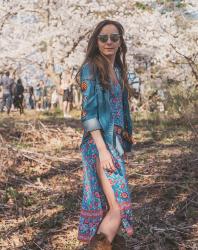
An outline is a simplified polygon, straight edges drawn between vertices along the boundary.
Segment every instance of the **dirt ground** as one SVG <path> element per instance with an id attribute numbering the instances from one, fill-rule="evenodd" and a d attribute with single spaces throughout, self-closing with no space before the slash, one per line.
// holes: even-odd
<path id="1" fill-rule="evenodd" d="M 64 120 L 59 114 L 25 112 L 27 114 L 20 116 L 13 112 L 9 117 L 5 114 L 0 114 L 0 243 L 0 250 L 28 250 L 33 249 L 54 250 L 77 249 L 80 245 L 77 239 L 77 231 L 82 191 L 82 166 L 79 148 L 82 135 L 82 128 L 78 118 Z M 143 119 L 134 119 L 136 144 L 133 148 L 133 152 L 129 157 L 129 163 L 127 168 L 128 178 L 133 199 L 134 227 L 135 233 L 130 239 L 126 237 L 128 250 L 175 250 L 198 249 L 198 174 L 197 170 L 198 162 L 197 154 L 198 150 L 197 134 L 198 122 L 193 120 L 191 126 L 182 119 L 163 120 Z"/>

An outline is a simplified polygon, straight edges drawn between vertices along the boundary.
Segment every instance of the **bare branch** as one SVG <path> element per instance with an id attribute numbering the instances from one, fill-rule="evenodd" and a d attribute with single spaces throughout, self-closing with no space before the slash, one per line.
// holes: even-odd
<path id="1" fill-rule="evenodd" d="M 66 54 L 66 57 L 70 57 L 69 56 L 75 49 L 81 41 L 81 40 L 85 39 L 86 36 L 90 33 L 91 33 L 91 30 L 88 30 L 88 31 L 83 34 L 84 35 L 79 36 L 79 38 L 74 42 L 72 47 L 70 51 Z"/>
<path id="2" fill-rule="evenodd" d="M 170 44 L 173 49 L 174 49 L 176 53 L 185 58 L 191 68 L 192 72 L 195 77 L 195 78 L 198 82 L 198 73 L 197 66 L 195 62 L 192 58 L 193 57 L 189 57 L 185 55 L 178 51 L 176 47 L 172 44 Z"/>

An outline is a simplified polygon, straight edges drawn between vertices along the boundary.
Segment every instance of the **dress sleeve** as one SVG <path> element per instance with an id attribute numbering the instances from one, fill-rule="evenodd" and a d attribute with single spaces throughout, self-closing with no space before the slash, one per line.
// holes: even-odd
<path id="1" fill-rule="evenodd" d="M 101 126 L 99 122 L 98 115 L 98 103 L 96 87 L 96 82 L 91 65 L 89 64 L 85 64 L 82 69 L 80 73 L 80 83 L 82 95 L 82 107 L 81 120 L 84 128 L 86 132 L 89 132 L 95 130 L 101 129 Z"/>

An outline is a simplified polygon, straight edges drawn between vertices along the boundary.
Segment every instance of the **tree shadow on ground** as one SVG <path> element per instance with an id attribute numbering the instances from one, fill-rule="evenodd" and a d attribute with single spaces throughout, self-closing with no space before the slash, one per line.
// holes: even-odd
<path id="1" fill-rule="evenodd" d="M 138 184 L 131 187 L 132 188 L 134 207 L 135 231 L 134 240 L 132 239 L 129 243 L 130 249 L 166 250 L 183 249 L 195 249 L 192 240 L 195 236 L 196 225 L 198 222 L 198 211 L 197 168 L 195 163 L 197 160 L 197 145 L 192 146 L 192 142 L 188 141 L 189 149 L 189 152 L 177 154 L 177 156 L 168 156 L 164 155 L 164 160 L 170 160 L 167 162 L 163 163 L 163 159 L 158 159 L 160 149 L 167 149 L 172 150 L 170 145 L 162 145 L 159 148 L 157 144 L 154 153 L 158 148 L 158 154 L 150 164 L 145 165 L 135 173 L 131 168 L 129 179 Z M 158 160 L 162 163 L 159 167 Z M 147 182 L 143 180 L 147 178 Z M 149 144 L 147 148 L 149 151 Z M 146 176 L 148 172 L 150 174 Z"/>
<path id="2" fill-rule="evenodd" d="M 78 217 L 80 208 L 82 187 L 81 176 L 81 161 L 77 159 L 68 160 L 68 163 L 64 163 L 58 160 L 50 161 L 49 166 L 44 166 L 39 169 L 39 172 L 32 172 L 28 171 L 34 167 L 34 160 L 28 159 L 21 155 L 17 155 L 17 150 L 11 150 L 8 157 L 13 160 L 9 167 L 5 169 L 6 179 L 0 183 L 0 189 L 5 190 L 4 195 L 0 199 L 2 213 L 1 217 L 10 221 L 13 219 L 15 221 L 13 225 L 10 224 L 5 230 L 1 231 L 3 240 L 10 239 L 19 234 L 24 246 L 17 249 L 44 249 L 68 249 L 63 243 L 62 248 L 56 248 L 52 240 L 61 234 L 65 234 L 72 229 L 77 227 Z M 43 127 L 53 127 L 57 128 L 72 127 L 72 129 L 81 131 L 81 126 L 78 119 L 70 119 L 66 120 L 61 118 L 55 118 L 43 119 L 36 121 L 19 121 L 12 117 L 6 117 L 0 120 L 0 132 L 5 141 L 11 146 L 13 142 L 13 136 L 15 140 L 20 140 L 21 135 L 25 126 L 32 122 L 34 126 L 39 128 Z M 69 149 L 65 148 L 68 154 L 77 152 L 76 147 Z M 32 231 L 27 237 L 23 235 L 28 235 L 27 230 Z M 21 172 L 22 168 L 26 171 Z M 13 245 L 14 249 L 18 247 Z"/>
<path id="3" fill-rule="evenodd" d="M 61 127 L 65 126 L 70 127 L 74 129 L 78 129 L 82 130 L 82 125 L 80 119 L 70 118 L 65 119 L 65 118 L 49 117 L 46 119 L 40 119 L 41 122 L 46 125 L 51 126 L 49 125 L 54 125 L 58 126 L 60 125 Z"/>
<path id="4" fill-rule="evenodd" d="M 7 140 L 12 140 L 12 136 L 18 138 L 18 140 L 24 131 L 20 130 L 22 126 L 25 130 L 27 125 L 28 128 L 30 122 L 32 122 L 32 125 L 36 127 L 35 128 L 39 129 L 42 125 L 50 127 L 55 127 L 60 129 L 63 128 L 67 127 L 71 127 L 71 128 L 81 132 L 82 130 L 82 125 L 80 119 L 73 118 L 69 119 L 62 118 L 54 116 L 50 116 L 44 118 L 32 120 L 25 120 L 21 119 L 16 121 L 16 117 L 3 117 L 0 121 L 0 135 Z"/>
<path id="5" fill-rule="evenodd" d="M 168 116 L 166 117 L 162 114 L 159 115 L 159 112 L 158 114 L 154 114 L 158 116 L 148 118 L 146 119 L 137 119 L 133 122 L 135 122 L 135 126 L 133 127 L 140 129 L 138 128 L 142 128 L 144 130 L 145 128 L 149 130 L 150 129 L 154 129 L 159 126 L 162 126 L 167 129 L 165 130 L 167 131 L 171 130 L 172 131 L 176 131 L 179 129 L 177 128 L 183 127 L 183 128 L 188 126 L 188 130 L 190 128 L 188 123 L 187 125 L 187 121 L 188 122 L 185 117 L 171 118 Z M 197 117 L 193 117 L 190 121 L 191 125 L 197 125 Z"/>
<path id="6" fill-rule="evenodd" d="M 58 202 L 57 198 L 54 202 L 55 202 L 57 207 L 61 205 L 63 208 L 62 210 L 52 215 L 42 219 L 42 221 L 34 228 L 39 230 L 30 241 L 25 243 L 24 247 L 20 248 L 24 250 L 31 249 L 56 249 L 53 240 L 60 235 L 63 235 L 70 230 L 77 228 L 79 209 L 79 202 L 81 195 L 81 190 L 76 190 L 71 193 L 66 193 Z M 58 249 L 72 249 L 70 244 L 70 247 L 68 243 L 68 248 L 67 247 L 64 242 L 61 248 L 61 244 L 56 248 Z"/>
<path id="7" fill-rule="evenodd" d="M 133 237 L 128 240 L 128 246 L 127 250 L 170 250 L 193 249 L 193 243 L 196 228 L 194 226 L 197 222 L 197 203 L 197 172 L 196 168 L 197 158 L 197 145 L 194 140 L 185 140 L 179 139 L 172 141 L 168 145 L 161 142 L 159 136 L 159 140 L 151 139 L 146 139 L 142 142 L 137 144 L 134 148 L 142 159 L 135 156 L 131 161 L 131 168 L 129 168 L 129 182 L 132 189 L 134 209 L 134 221 L 135 233 Z M 18 233 L 23 237 L 23 247 L 17 248 L 22 250 L 35 249 L 57 250 L 70 249 L 77 243 L 73 243 L 71 238 L 66 239 L 61 244 L 61 237 L 65 239 L 67 234 L 77 228 L 82 192 L 82 184 L 81 179 L 82 173 L 78 166 L 81 164 L 79 160 L 70 162 L 67 164 L 56 161 L 54 165 L 42 172 L 38 173 L 21 173 L 19 164 L 17 169 L 12 169 L 6 183 L 1 183 L 0 189 L 8 189 L 11 187 L 25 196 L 15 196 L 17 202 L 9 209 L 2 210 L 6 218 L 8 211 L 11 219 L 17 220 L 20 216 L 20 210 L 24 204 L 24 198 L 36 195 L 35 201 L 24 207 L 23 216 L 25 217 L 25 221 L 17 223 L 3 232 L 3 237 L 10 237 Z M 68 120 L 51 118 L 41 119 L 41 123 L 47 127 L 60 127 L 69 126 L 81 130 L 79 120 L 74 119 Z M 8 141 L 11 141 L 14 132 L 23 132 L 14 126 L 16 121 L 8 119 L 0 122 L 0 129 L 2 124 L 3 130 L 7 135 Z M 24 236 L 30 228 L 34 231 L 29 238 Z M 38 180 L 45 185 L 34 189 L 36 185 L 39 185 Z M 34 188 L 29 190 L 29 183 L 33 184 Z M 174 126 L 171 122 L 169 126 L 170 131 Z M 139 163 L 134 170 L 134 161 Z M 24 160 L 22 157 L 20 164 L 24 164 Z M 10 124 L 7 128 L 4 124 Z M 161 138 L 164 138 L 164 133 Z"/>
<path id="8" fill-rule="evenodd" d="M 17 219 L 21 218 L 20 212 L 22 209 L 22 216 L 26 218 L 26 223 L 22 222 L 18 223 L 13 227 L 2 233 L 2 239 L 5 237 L 11 237 L 18 233 L 23 234 L 27 233 L 27 228 L 31 228 L 31 231 L 34 231 L 33 236 L 30 240 L 23 240 L 24 247 L 18 249 L 55 249 L 51 241 L 51 237 L 68 232 L 77 226 L 82 193 L 81 178 L 77 172 L 76 168 L 76 164 L 73 164 L 69 172 L 66 165 L 56 166 L 56 169 L 50 169 L 47 173 L 38 175 L 32 177 L 25 176 L 27 175 L 12 172 L 12 174 L 15 178 L 9 180 L 6 187 L 7 189 L 11 188 L 14 190 L 21 190 L 22 188 L 31 192 L 29 198 L 36 194 L 37 199 L 36 204 L 32 204 L 25 206 L 23 205 L 24 196 L 15 195 L 15 205 L 10 209 L 10 213 Z M 58 190 L 50 188 L 50 183 L 54 182 L 53 178 L 56 178 L 56 181 L 62 181 L 63 176 L 67 177 L 67 182 Z M 37 178 L 39 179 L 44 186 L 44 188 L 39 188 L 35 190 Z M 26 188 L 25 189 L 26 181 L 31 182 L 31 186 Z M 32 209 L 31 206 L 33 207 L 36 205 L 37 209 Z M 19 191 L 20 195 L 25 191 Z M 45 186 L 45 184 L 48 184 L 49 188 Z M 61 249 L 68 249 L 64 247 Z"/>

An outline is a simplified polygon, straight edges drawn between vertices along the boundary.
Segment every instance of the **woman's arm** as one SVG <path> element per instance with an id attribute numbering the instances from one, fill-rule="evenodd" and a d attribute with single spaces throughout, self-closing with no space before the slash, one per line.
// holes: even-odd
<path id="1" fill-rule="evenodd" d="M 101 129 L 101 126 L 99 122 L 98 115 L 98 100 L 96 88 L 96 81 L 94 77 L 92 67 L 91 65 L 87 63 L 82 68 L 80 75 L 80 84 L 82 96 L 82 106 L 81 121 L 83 125 L 85 132 L 89 132 L 94 130 Z"/>
<path id="2" fill-rule="evenodd" d="M 111 171 L 115 171 L 115 168 L 113 163 L 111 154 L 110 153 L 107 148 L 103 138 L 100 130 L 96 130 L 91 132 L 91 135 L 94 140 L 95 143 L 98 150 L 99 155 L 100 165 L 102 168 Z"/>
<path id="3" fill-rule="evenodd" d="M 80 80 L 81 84 L 82 100 L 83 98 L 82 105 L 82 110 L 81 119 L 84 129 L 86 132 L 90 132 L 98 150 L 100 163 L 101 167 L 112 171 L 115 170 L 112 159 L 111 155 L 107 148 L 103 138 L 101 132 L 102 127 L 101 126 L 98 117 L 98 103 L 96 87 L 96 82 L 94 76 L 93 71 L 90 64 L 85 64 L 82 69 L 81 72 L 81 78 Z"/>

